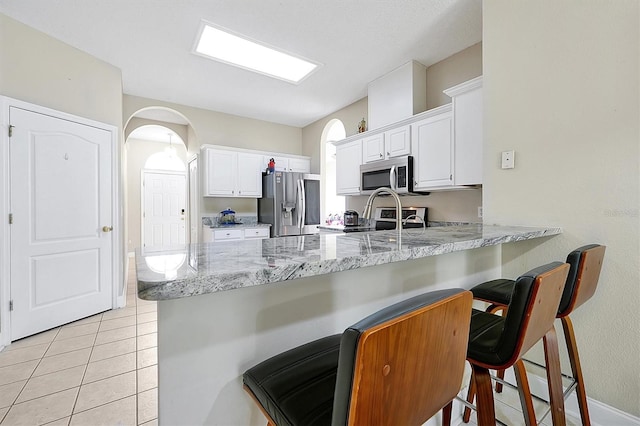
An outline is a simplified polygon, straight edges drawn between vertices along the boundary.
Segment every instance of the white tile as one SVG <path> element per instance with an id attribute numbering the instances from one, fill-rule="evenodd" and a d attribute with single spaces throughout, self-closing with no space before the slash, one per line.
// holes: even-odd
<path id="1" fill-rule="evenodd" d="M 98 333 L 95 344 L 99 345 L 129 338 L 136 337 L 136 325 L 131 325 L 133 326 L 123 327 L 101 332 Z"/>
<path id="2" fill-rule="evenodd" d="M 152 303 L 154 304 L 148 304 L 142 305 L 137 307 L 137 313 L 139 314 L 151 312 L 157 312 L 157 303 Z"/>
<path id="3" fill-rule="evenodd" d="M 88 363 L 92 348 L 86 348 L 75 351 L 63 353 L 61 354 L 43 358 L 40 362 L 33 375 L 38 376 L 86 364 Z"/>
<path id="4" fill-rule="evenodd" d="M 86 372 L 83 380 L 83 384 L 89 383 L 128 372 L 136 370 L 136 356 L 135 352 L 130 353 L 94 362 L 88 364 Z"/>
<path id="5" fill-rule="evenodd" d="M 137 368 L 142 368 L 157 364 L 157 347 L 155 347 L 137 351 Z"/>
<path id="6" fill-rule="evenodd" d="M 47 423 L 43 426 L 68 426 L 68 425 L 71 418 L 69 415 L 69 417 L 65 417 L 61 419 L 48 423 Z"/>
<path id="7" fill-rule="evenodd" d="M 85 369 L 84 365 L 32 378 L 27 383 L 15 403 L 20 403 L 64 390 L 71 389 L 80 385 Z"/>
<path id="8" fill-rule="evenodd" d="M 66 326 L 62 327 L 55 339 L 55 341 L 58 341 L 85 335 L 96 334 L 101 323 L 97 322 L 80 325 Z"/>
<path id="9" fill-rule="evenodd" d="M 41 358 L 47 350 L 49 343 L 45 343 L 13 350 L 0 352 L 0 367 L 12 365 Z"/>
<path id="10" fill-rule="evenodd" d="M 156 333 L 157 331 L 157 321 L 152 321 L 154 322 L 150 322 L 139 324 L 137 326 L 137 332 L 138 336 L 151 333 Z"/>
<path id="11" fill-rule="evenodd" d="M 59 341 L 54 341 L 49 348 L 46 353 L 47 357 L 86 348 L 93 346 L 95 339 L 96 334 L 89 334 L 91 335 L 80 336 L 72 338 Z"/>
<path id="12" fill-rule="evenodd" d="M 136 315 L 136 307 L 126 307 L 125 308 L 115 309 L 109 310 L 111 311 L 106 311 L 103 315 L 103 321 L 108 320 L 120 318 L 128 316 Z"/>
<path id="13" fill-rule="evenodd" d="M 137 370 L 137 386 L 138 392 L 142 392 L 150 389 L 158 387 L 158 378 L 157 365 L 152 365 L 152 366 L 144 368 Z"/>
<path id="14" fill-rule="evenodd" d="M 138 424 L 148 422 L 158 417 L 157 394 L 157 388 L 155 388 L 144 392 L 138 393 Z"/>
<path id="15" fill-rule="evenodd" d="M 91 323 L 100 322 L 102 318 L 103 313 L 100 313 L 95 315 L 88 317 L 66 324 L 65 327 L 77 326 L 78 325 L 83 325 Z"/>
<path id="16" fill-rule="evenodd" d="M 136 394 L 136 373 L 133 371 L 127 373 L 84 385 L 81 386 L 74 410 L 74 414 L 108 403 Z"/>
<path id="17" fill-rule="evenodd" d="M 70 415 L 78 392 L 78 388 L 74 388 L 65 391 L 59 392 L 12 406 L 4 419 L 3 424 L 12 425 L 17 425 L 21 424 L 28 425 L 44 424 L 53 421 L 61 419 Z"/>
<path id="18" fill-rule="evenodd" d="M 153 311 L 154 312 L 150 312 L 142 313 L 137 315 L 137 323 L 139 324 L 157 321 L 157 312 Z"/>
<path id="19" fill-rule="evenodd" d="M 2 424 L 2 421 L 6 413 L 8 412 L 9 408 L 10 407 L 6 407 L 4 408 L 0 408 L 0 424 Z"/>
<path id="20" fill-rule="evenodd" d="M 127 316 L 123 317 L 109 320 L 104 320 L 100 323 L 100 327 L 99 331 L 105 331 L 123 327 L 131 326 L 136 324 L 136 320 L 135 316 Z"/>
<path id="21" fill-rule="evenodd" d="M 12 405 L 23 388 L 27 381 L 28 380 L 22 380 L 24 381 L 15 382 L 5 385 L 0 386 L 0 408 L 8 407 Z"/>
<path id="22" fill-rule="evenodd" d="M 72 415 L 70 426 L 85 426 L 89 425 L 93 426 L 136 425 L 136 396 L 134 395 Z"/>
<path id="23" fill-rule="evenodd" d="M 60 328 L 59 327 L 41 333 L 18 340 L 5 347 L 4 351 L 9 351 L 17 349 L 22 349 L 26 347 L 48 343 L 52 342 L 57 334 Z"/>
<path id="24" fill-rule="evenodd" d="M 27 379 L 29 378 L 35 369 L 38 364 L 38 360 L 33 360 L 22 363 L 16 364 L 4 367 L 0 367 L 0 385 L 3 385 Z"/>
<path id="25" fill-rule="evenodd" d="M 101 345 L 95 346 L 92 353 L 90 358 L 90 362 L 93 362 L 129 353 L 136 351 L 136 338 L 127 339 Z"/>
<path id="26" fill-rule="evenodd" d="M 157 347 L 157 333 L 152 333 L 148 334 L 145 334 L 137 337 L 137 350 L 141 350 L 153 347 Z"/>
<path id="27" fill-rule="evenodd" d="M 159 420 L 155 419 L 148 422 L 146 422 L 140 425 L 141 426 L 158 426 L 158 421 Z"/>

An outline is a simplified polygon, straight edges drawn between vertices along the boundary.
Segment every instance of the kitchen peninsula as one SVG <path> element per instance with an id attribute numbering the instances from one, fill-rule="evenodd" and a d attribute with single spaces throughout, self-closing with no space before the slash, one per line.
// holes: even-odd
<path id="1" fill-rule="evenodd" d="M 341 234 L 330 232 L 314 235 L 212 244 L 193 244 L 170 252 L 136 253 L 139 298 L 158 301 L 159 424 L 264 424 L 264 418 L 242 389 L 241 375 L 246 369 L 271 356 L 318 337 L 341 332 L 351 324 L 383 307 L 423 292 L 452 287 L 468 288 L 480 282 L 500 276 L 501 244 L 553 236 L 561 233 L 560 228 L 499 226 L 474 224 L 428 228 Z M 159 256 L 170 256 L 176 268 L 157 269 Z"/>

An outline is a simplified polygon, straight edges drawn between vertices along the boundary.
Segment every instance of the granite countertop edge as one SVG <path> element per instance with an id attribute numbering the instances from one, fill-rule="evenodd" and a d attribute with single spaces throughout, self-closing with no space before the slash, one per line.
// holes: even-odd
<path id="1" fill-rule="evenodd" d="M 561 234 L 563 229 L 556 227 L 527 227 L 472 224 L 446 227 L 428 228 L 424 231 L 402 231 L 400 241 L 396 241 L 397 231 L 377 231 L 358 233 L 332 233 L 298 237 L 289 237 L 250 241 L 239 244 L 193 244 L 165 252 L 145 255 L 136 250 L 136 262 L 138 281 L 138 295 L 141 299 L 161 301 L 269 284 L 302 278 L 437 255 L 512 242 L 521 241 Z M 164 276 L 150 268 L 147 259 L 160 255 L 171 255 L 184 258 L 183 263 L 172 276 Z M 326 238 L 333 238 L 337 248 L 333 256 L 322 250 L 327 244 Z"/>

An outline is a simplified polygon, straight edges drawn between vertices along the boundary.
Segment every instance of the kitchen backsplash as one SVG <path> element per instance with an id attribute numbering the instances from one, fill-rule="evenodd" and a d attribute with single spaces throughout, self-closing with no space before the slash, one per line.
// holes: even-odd
<path id="1" fill-rule="evenodd" d="M 257 216 L 250 214 L 235 213 L 235 221 L 243 224 L 250 225 L 257 224 Z M 208 227 L 212 227 L 220 226 L 218 220 L 218 216 L 202 216 L 202 225 Z"/>

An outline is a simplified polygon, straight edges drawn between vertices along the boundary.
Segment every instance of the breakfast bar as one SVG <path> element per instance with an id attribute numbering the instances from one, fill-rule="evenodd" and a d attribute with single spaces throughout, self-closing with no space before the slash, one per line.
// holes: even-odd
<path id="1" fill-rule="evenodd" d="M 466 288 L 501 275 L 501 244 L 536 240 L 540 243 L 563 231 L 555 227 L 531 227 L 470 224 L 412 229 L 350 233 L 324 232 L 314 235 L 190 245 L 155 253 L 135 252 L 139 298 L 158 301 L 159 424 L 197 424 L 264 425 L 264 418 L 242 389 L 242 374 L 246 369 L 271 356 L 319 337 L 341 332 L 355 321 L 385 306 L 427 291 L 455 287 Z"/>

